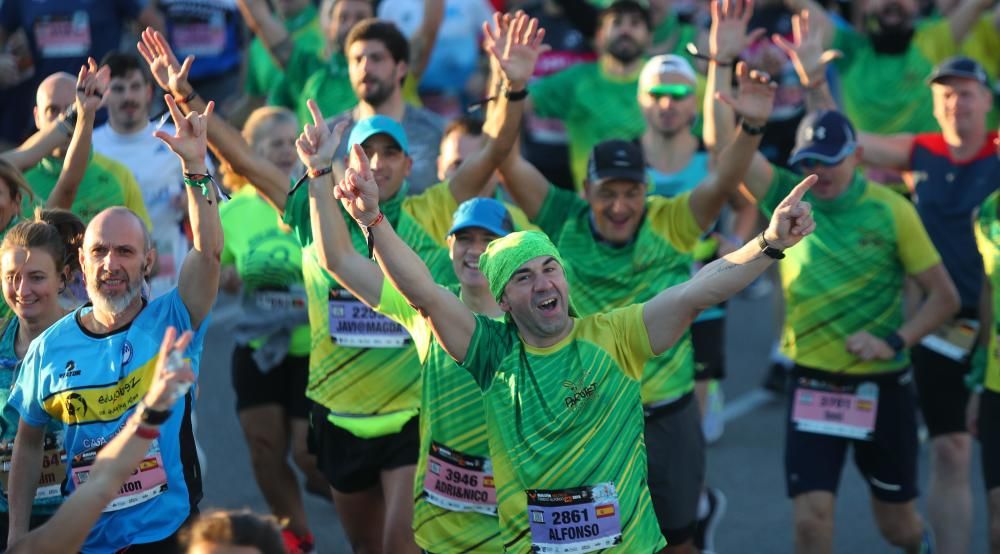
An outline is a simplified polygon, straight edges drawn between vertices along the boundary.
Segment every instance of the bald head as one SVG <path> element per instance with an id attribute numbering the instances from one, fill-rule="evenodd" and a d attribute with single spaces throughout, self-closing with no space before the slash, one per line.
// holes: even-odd
<path id="1" fill-rule="evenodd" d="M 76 78 L 66 72 L 59 72 L 49 76 L 42 81 L 36 92 L 36 105 L 34 109 L 35 125 L 41 131 L 53 124 L 61 113 L 74 103 L 76 91 Z"/>
<path id="2" fill-rule="evenodd" d="M 122 206 L 114 206 L 101 211 L 94 217 L 88 225 L 84 236 L 84 243 L 85 247 L 98 237 L 115 237 L 117 242 L 127 243 L 137 247 L 143 255 L 153 248 L 152 240 L 145 223 L 140 216 L 130 209 Z"/>
<path id="3" fill-rule="evenodd" d="M 155 254 L 152 250 L 149 234 L 142 219 L 129 209 L 122 207 L 112 207 L 104 210 L 92 219 L 85 232 L 83 246 L 80 250 L 80 259 L 88 294 L 96 311 L 118 314 L 122 313 L 135 302 L 139 302 L 145 278 L 154 261 Z"/>

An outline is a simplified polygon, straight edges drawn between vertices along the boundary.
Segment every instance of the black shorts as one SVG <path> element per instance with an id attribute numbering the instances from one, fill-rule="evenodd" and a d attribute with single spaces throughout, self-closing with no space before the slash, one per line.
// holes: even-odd
<path id="1" fill-rule="evenodd" d="M 915 396 L 913 391 L 911 374 L 908 370 L 875 376 L 834 376 L 828 373 L 795 366 L 786 417 L 785 472 L 788 497 L 793 498 L 804 493 L 815 491 L 837 492 L 840 477 L 849 445 L 853 447 L 855 464 L 869 485 L 872 496 L 884 502 L 901 503 L 917 498 L 917 469 L 918 445 Z M 798 430 L 792 419 L 792 408 L 797 391 L 804 379 L 811 379 L 839 387 L 854 387 L 863 382 L 874 382 L 878 387 L 878 397 L 874 436 L 869 440 L 858 440 Z"/>
<path id="2" fill-rule="evenodd" d="M 911 349 L 911 357 L 921 413 L 931 437 L 952 433 L 966 432 L 966 408 L 969 397 L 969 392 L 963 379 L 970 369 L 970 364 L 957 362 L 922 346 L 918 345 Z"/>
<path id="3" fill-rule="evenodd" d="M 693 393 L 689 393 L 672 403 L 652 410 L 645 418 L 645 436 L 648 470 L 648 484 L 652 502 L 661 530 L 669 544 L 682 544 L 693 538 L 697 521 L 697 508 L 705 477 L 706 467 L 704 438 L 701 426 L 701 416 Z"/>
<path id="4" fill-rule="evenodd" d="M 690 327 L 695 365 L 695 380 L 723 379 L 725 375 L 725 327 L 726 321 L 725 317 L 721 317 L 702 321 L 696 321 Z"/>
<path id="5" fill-rule="evenodd" d="M 412 417 L 398 433 L 367 439 L 360 438 L 348 431 L 330 422 L 327 418 L 329 411 L 325 407 L 314 403 L 311 410 L 309 451 L 316 455 L 318 467 L 335 490 L 342 493 L 362 492 L 380 484 L 380 472 L 416 464 L 419 456 L 419 416 Z"/>
<path id="6" fill-rule="evenodd" d="M 248 408 L 262 405 L 275 404 L 283 406 L 289 418 L 307 419 L 311 402 L 305 396 L 308 377 L 309 356 L 288 356 L 277 366 L 272 368 L 267 372 L 262 372 L 253 358 L 254 349 L 244 345 L 236 345 L 232 357 L 232 375 L 236 398 L 236 408 L 238 412 Z"/>
<path id="7" fill-rule="evenodd" d="M 986 490 L 990 491 L 1000 486 L 1000 393 L 986 389 L 981 394 L 978 419 L 978 435 L 981 445 L 981 452 L 982 466 Z"/>

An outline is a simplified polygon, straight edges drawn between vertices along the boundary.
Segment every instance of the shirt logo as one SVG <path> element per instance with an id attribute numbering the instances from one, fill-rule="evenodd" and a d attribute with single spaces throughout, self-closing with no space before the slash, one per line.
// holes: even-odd
<path id="1" fill-rule="evenodd" d="M 588 385 L 581 384 L 577 384 L 571 381 L 567 380 L 561 384 L 572 393 L 564 398 L 564 402 L 567 408 L 574 409 L 581 403 L 585 403 L 592 399 L 596 392 L 597 387 L 597 383 L 593 382 Z"/>
<path id="2" fill-rule="evenodd" d="M 86 399 L 78 393 L 72 393 L 67 396 L 67 415 L 74 419 L 79 420 L 86 416 L 89 410 L 89 409 Z"/>
<path id="3" fill-rule="evenodd" d="M 73 360 L 71 360 L 66 363 L 63 373 L 58 376 L 58 378 L 66 378 L 70 377 L 79 376 L 82 370 L 77 369 Z"/>
<path id="4" fill-rule="evenodd" d="M 130 342 L 126 340 L 123 344 L 122 349 L 122 366 L 128 364 L 132 357 L 133 350 L 132 346 Z"/>

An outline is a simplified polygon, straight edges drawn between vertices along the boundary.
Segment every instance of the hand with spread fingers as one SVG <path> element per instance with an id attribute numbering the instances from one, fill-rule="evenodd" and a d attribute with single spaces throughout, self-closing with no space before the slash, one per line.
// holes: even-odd
<path id="1" fill-rule="evenodd" d="M 710 5 L 711 19 L 711 25 L 709 35 L 709 53 L 711 58 L 725 64 L 730 64 L 737 60 L 744 50 L 764 36 L 766 30 L 761 28 L 756 29 L 748 35 L 747 28 L 753 12 L 753 0 L 712 0 Z"/>
<path id="2" fill-rule="evenodd" d="M 214 109 L 214 102 L 209 102 L 204 113 L 200 114 L 193 111 L 185 115 L 179 110 L 173 96 L 167 94 L 163 96 L 175 125 L 175 134 L 171 135 L 161 130 L 157 130 L 154 135 L 165 143 L 181 160 L 184 172 L 189 173 L 203 174 L 207 172 L 205 161 L 207 150 L 207 128 L 209 120 Z"/>
<path id="3" fill-rule="evenodd" d="M 350 161 L 344 177 L 334 188 L 334 197 L 340 200 L 346 210 L 360 225 L 367 227 L 376 222 L 380 213 L 379 206 L 379 190 L 370 167 L 368 158 L 361 146 L 356 144 L 350 151 Z"/>
<path id="4" fill-rule="evenodd" d="M 791 60 L 802 85 L 808 88 L 812 88 L 821 85 L 825 82 L 826 65 L 843 55 L 838 50 L 828 50 L 824 51 L 823 38 L 819 32 L 810 32 L 808 10 L 803 10 L 800 14 L 792 16 L 793 41 L 790 42 L 783 37 L 776 34 L 772 36 L 772 40 Z"/>
<path id="5" fill-rule="evenodd" d="M 76 105 L 77 113 L 94 114 L 104 103 L 104 98 L 110 82 L 110 67 L 104 66 L 99 68 L 94 58 L 88 58 L 87 64 L 82 66 L 78 74 L 76 90 Z"/>
<path id="6" fill-rule="evenodd" d="M 152 75 L 160 87 L 181 99 L 185 98 L 194 90 L 188 81 L 188 75 L 194 60 L 194 56 L 188 56 L 182 64 L 177 59 L 167 41 L 163 35 L 149 26 L 141 33 L 141 40 L 137 45 L 138 50 L 149 66 Z"/>
<path id="7" fill-rule="evenodd" d="M 167 330 L 162 341 L 155 369 L 155 377 L 146 394 L 143 401 L 150 409 L 158 411 L 166 411 L 171 409 L 179 396 L 177 392 L 185 385 L 195 382 L 195 377 L 189 362 L 185 360 L 182 369 L 172 370 L 167 367 L 169 355 L 173 351 L 184 352 L 193 337 L 193 333 L 189 329 L 178 337 L 176 328 L 170 326 Z"/>
<path id="8" fill-rule="evenodd" d="M 296 141 L 295 145 L 300 160 L 311 173 L 331 167 L 334 155 L 340 143 L 349 121 L 340 121 L 331 132 L 318 106 L 313 99 L 308 99 L 307 104 L 314 123 L 304 125 L 302 132 Z"/>
<path id="9" fill-rule="evenodd" d="M 737 98 L 733 98 L 727 94 L 720 92 L 716 93 L 716 98 L 727 104 L 750 125 L 761 126 L 766 124 L 773 108 L 775 92 L 777 87 L 766 72 L 755 70 L 750 70 L 745 62 L 740 62 L 737 66 L 737 74 L 739 81 L 739 93 Z"/>
<path id="10" fill-rule="evenodd" d="M 815 230 L 815 223 L 813 219 L 811 205 L 803 200 L 804 194 L 818 181 L 816 175 L 809 175 L 794 188 L 791 192 L 776 208 L 764 233 L 765 240 L 771 245 L 780 249 L 786 249 L 793 246 Z"/>
<path id="11" fill-rule="evenodd" d="M 551 48 L 543 43 L 545 31 L 538 27 L 538 20 L 519 11 L 515 16 L 495 14 L 493 28 L 487 23 L 483 22 L 484 48 L 498 64 L 511 89 L 519 90 L 524 88 L 533 73 L 538 57 Z"/>

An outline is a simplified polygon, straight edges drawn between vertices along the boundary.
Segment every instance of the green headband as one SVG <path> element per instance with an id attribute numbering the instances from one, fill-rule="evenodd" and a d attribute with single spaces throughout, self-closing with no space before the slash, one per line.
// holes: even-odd
<path id="1" fill-rule="evenodd" d="M 537 231 L 521 231 L 512 233 L 492 241 L 481 255 L 479 261 L 479 269 L 488 281 L 490 290 L 495 299 L 499 301 L 507 284 L 517 269 L 527 262 L 538 257 L 552 257 L 565 267 L 562 259 L 556 247 L 545 233 Z"/>

